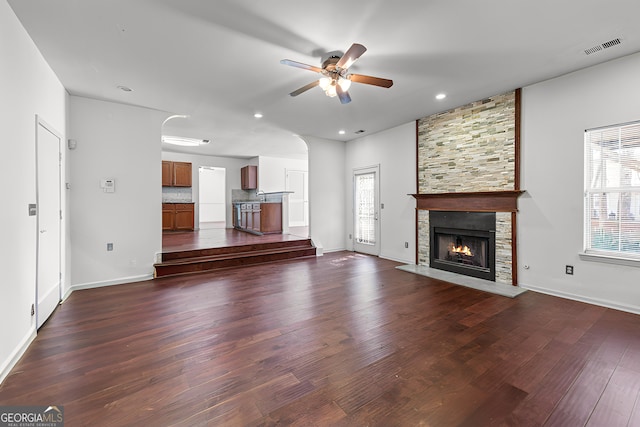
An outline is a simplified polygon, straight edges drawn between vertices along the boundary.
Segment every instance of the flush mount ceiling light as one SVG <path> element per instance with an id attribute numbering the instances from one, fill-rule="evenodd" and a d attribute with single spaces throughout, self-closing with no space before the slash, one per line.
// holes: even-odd
<path id="1" fill-rule="evenodd" d="M 199 139 L 183 137 L 172 136 L 162 135 L 162 142 L 175 145 L 186 146 L 199 146 L 209 144 L 210 140 L 203 139 Z"/>
<path id="2" fill-rule="evenodd" d="M 447 95 L 444 93 L 440 93 L 435 96 L 435 97 L 437 100 L 441 100 L 445 99 Z"/>
<path id="3" fill-rule="evenodd" d="M 254 115 L 255 118 L 262 118 L 263 116 L 263 114 L 258 112 L 257 111 Z"/>

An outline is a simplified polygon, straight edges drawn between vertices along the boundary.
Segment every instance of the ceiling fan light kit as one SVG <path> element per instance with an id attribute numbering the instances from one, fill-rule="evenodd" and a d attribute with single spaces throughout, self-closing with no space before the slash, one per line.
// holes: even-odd
<path id="1" fill-rule="evenodd" d="M 290 93 L 290 96 L 294 97 L 299 95 L 316 86 L 320 86 L 328 97 L 338 97 L 341 103 L 344 104 L 351 102 L 351 98 L 348 92 L 352 82 L 354 82 L 388 88 L 393 85 L 393 81 L 388 79 L 357 74 L 349 74 L 348 69 L 367 49 L 361 44 L 354 43 L 343 56 L 331 56 L 324 61 L 321 68 L 306 64 L 286 59 L 280 61 L 282 64 L 304 69 L 322 74 L 322 77 Z"/>

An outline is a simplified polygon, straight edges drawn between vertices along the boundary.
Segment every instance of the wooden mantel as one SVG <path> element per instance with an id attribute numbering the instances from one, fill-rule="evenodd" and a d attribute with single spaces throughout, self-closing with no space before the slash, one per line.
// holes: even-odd
<path id="1" fill-rule="evenodd" d="M 519 190 L 508 190 L 504 191 L 472 192 L 439 193 L 421 194 L 410 194 L 417 199 L 417 209 L 424 210 L 453 211 L 499 212 L 517 212 L 517 199 L 525 191 Z"/>

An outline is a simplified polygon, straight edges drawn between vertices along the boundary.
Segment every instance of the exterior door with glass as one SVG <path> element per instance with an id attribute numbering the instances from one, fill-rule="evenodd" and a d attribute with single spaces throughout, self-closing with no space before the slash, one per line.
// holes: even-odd
<path id="1" fill-rule="evenodd" d="M 353 208 L 354 218 L 354 251 L 378 256 L 380 252 L 379 200 L 379 165 L 360 169 L 354 169 L 353 175 L 354 189 L 354 204 Z"/>

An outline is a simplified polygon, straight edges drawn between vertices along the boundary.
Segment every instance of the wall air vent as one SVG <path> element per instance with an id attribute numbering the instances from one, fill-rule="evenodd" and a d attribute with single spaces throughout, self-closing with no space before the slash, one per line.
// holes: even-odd
<path id="1" fill-rule="evenodd" d="M 620 38 L 616 38 L 614 39 L 606 42 L 592 47 L 584 50 L 584 51 L 586 55 L 590 55 L 611 47 L 618 45 L 622 43 L 622 39 Z"/>

